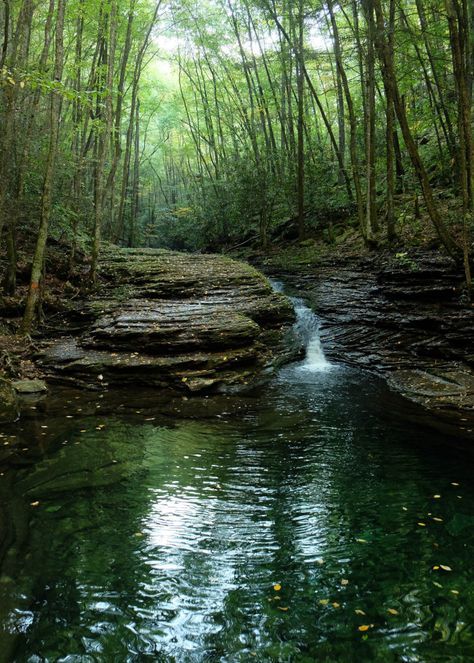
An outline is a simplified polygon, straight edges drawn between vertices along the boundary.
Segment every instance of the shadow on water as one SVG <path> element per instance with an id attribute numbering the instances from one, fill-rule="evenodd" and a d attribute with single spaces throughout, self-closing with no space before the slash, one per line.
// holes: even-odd
<path id="1" fill-rule="evenodd" d="M 47 407 L 47 417 L 38 410 L 18 428 L 5 432 L 0 477 L 1 574 L 0 579 L 0 660 L 20 662 L 59 661 L 303 661 L 466 661 L 474 657 L 474 585 L 471 552 L 474 541 L 474 493 L 471 455 L 453 450 L 447 437 L 426 424 L 418 409 L 389 391 L 383 382 L 364 372 L 326 363 L 321 347 L 310 343 L 317 338 L 317 320 L 307 317 L 296 333 L 305 334 L 306 358 L 281 370 L 273 382 L 249 395 L 154 404 L 138 392 L 123 403 L 66 395 Z"/>

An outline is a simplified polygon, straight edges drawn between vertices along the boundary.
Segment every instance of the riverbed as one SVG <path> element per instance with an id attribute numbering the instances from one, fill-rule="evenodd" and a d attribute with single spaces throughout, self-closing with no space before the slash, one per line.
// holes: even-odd
<path id="1" fill-rule="evenodd" d="M 0 471 L 0 555 L 0 660 L 17 662 L 160 661 L 196 662 L 273 661 L 462 661 L 474 659 L 474 576 L 473 572 L 474 516 L 473 456 L 467 447 L 442 429 L 422 409 L 391 392 L 383 381 L 364 371 L 327 362 L 319 341 L 318 322 L 299 300 L 298 331 L 308 347 L 305 358 L 280 370 L 270 383 L 240 395 L 159 400 L 150 392 L 81 395 L 64 390 L 46 403 L 29 405 L 27 417 L 2 433 L 3 461 Z"/>

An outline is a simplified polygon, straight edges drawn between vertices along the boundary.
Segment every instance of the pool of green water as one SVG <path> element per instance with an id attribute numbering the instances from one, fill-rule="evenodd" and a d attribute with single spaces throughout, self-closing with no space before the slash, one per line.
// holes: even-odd
<path id="1" fill-rule="evenodd" d="M 313 373 L 295 364 L 282 370 L 272 383 L 246 396 L 180 401 L 166 412 L 149 400 L 142 409 L 127 400 L 109 406 L 98 396 L 63 398 L 60 407 L 31 410 L 22 423 L 3 432 L 0 481 L 0 660 L 20 662 L 80 662 L 177 661 L 182 662 L 299 661 L 474 661 L 474 495 L 472 455 L 420 418 L 420 411 L 390 393 L 381 381 L 362 372 L 341 367 Z"/>

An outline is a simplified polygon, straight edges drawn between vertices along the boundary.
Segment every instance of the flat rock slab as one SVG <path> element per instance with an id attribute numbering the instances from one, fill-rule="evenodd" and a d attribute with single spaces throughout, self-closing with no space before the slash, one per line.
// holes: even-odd
<path id="1" fill-rule="evenodd" d="M 285 337 L 294 320 L 293 306 L 286 297 L 273 291 L 267 279 L 254 268 L 226 257 L 210 255 L 192 255 L 152 249 L 113 249 L 104 253 L 100 266 L 101 286 L 94 297 L 70 309 L 71 319 L 80 320 L 81 334 L 67 335 L 51 344 L 42 354 L 40 362 L 50 375 L 89 386 L 135 384 L 161 387 L 172 386 L 194 391 L 247 384 L 285 359 Z"/>
<path id="2" fill-rule="evenodd" d="M 31 380 L 25 379 L 14 381 L 12 384 L 13 389 L 19 394 L 33 394 L 44 393 L 48 391 L 46 383 L 42 380 Z"/>
<path id="3" fill-rule="evenodd" d="M 431 409 L 461 409 L 472 410 L 474 402 L 474 372 L 465 366 L 453 364 L 449 370 L 438 370 L 434 369 L 430 371 L 415 369 L 394 371 L 389 378 L 389 384 L 397 390 L 403 393 L 411 399 Z"/>

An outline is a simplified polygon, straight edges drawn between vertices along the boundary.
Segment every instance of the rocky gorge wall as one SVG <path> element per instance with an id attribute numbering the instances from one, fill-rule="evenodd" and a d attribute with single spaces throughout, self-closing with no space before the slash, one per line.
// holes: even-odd
<path id="1" fill-rule="evenodd" d="M 278 273 L 296 294 L 305 298 L 321 319 L 321 336 L 326 355 L 333 359 L 374 371 L 386 377 L 390 385 L 410 399 L 439 414 L 457 419 L 462 429 L 468 432 L 474 431 L 474 305 L 466 301 L 462 290 L 463 276 L 449 258 L 435 252 L 420 251 L 388 259 L 375 258 L 329 257 L 317 264 L 295 272 Z M 263 267 L 270 275 L 276 275 L 270 263 Z"/>

